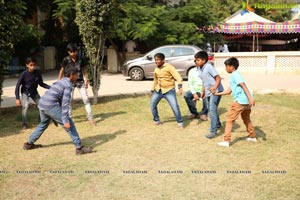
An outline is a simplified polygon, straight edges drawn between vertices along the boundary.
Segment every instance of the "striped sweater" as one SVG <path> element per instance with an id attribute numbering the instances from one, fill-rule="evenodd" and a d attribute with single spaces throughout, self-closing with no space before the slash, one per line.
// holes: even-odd
<path id="1" fill-rule="evenodd" d="M 61 109 L 62 121 L 64 124 L 69 122 L 69 106 L 71 102 L 71 95 L 73 86 L 69 78 L 65 77 L 60 80 L 59 80 L 52 84 L 50 89 L 46 91 L 46 92 L 42 97 L 39 102 L 38 106 L 40 110 L 49 110 L 55 107 L 59 107 L 60 111 Z"/>

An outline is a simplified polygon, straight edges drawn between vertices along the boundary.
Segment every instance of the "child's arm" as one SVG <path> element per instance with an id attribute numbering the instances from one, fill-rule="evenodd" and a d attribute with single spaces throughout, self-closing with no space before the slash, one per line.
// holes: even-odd
<path id="1" fill-rule="evenodd" d="M 232 91 L 229 87 L 227 90 L 222 92 L 216 93 L 214 93 L 215 96 L 219 96 L 232 94 L 231 93 Z"/>
<path id="2" fill-rule="evenodd" d="M 210 92 L 214 94 L 219 86 L 221 82 L 221 77 L 218 75 L 217 75 L 214 77 L 215 81 L 215 85 L 214 86 L 210 88 Z"/>
<path id="3" fill-rule="evenodd" d="M 241 84 L 240 82 L 240 85 L 244 91 L 248 99 L 249 103 L 249 105 L 254 106 L 255 105 L 255 101 L 254 100 L 250 94 L 250 93 L 246 85 L 244 85 L 246 84 L 242 82 Z"/>

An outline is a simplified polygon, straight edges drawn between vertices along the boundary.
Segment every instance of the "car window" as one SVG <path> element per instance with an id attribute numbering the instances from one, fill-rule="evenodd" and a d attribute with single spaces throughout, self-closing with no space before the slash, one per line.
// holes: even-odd
<path id="1" fill-rule="evenodd" d="M 163 53 L 167 59 L 167 57 L 171 57 L 171 52 L 172 48 L 170 47 L 161 47 L 163 48 L 159 48 L 151 52 L 151 54 L 150 54 L 152 58 L 153 58 L 156 53 Z"/>
<path id="2" fill-rule="evenodd" d="M 192 48 L 184 47 L 175 47 L 174 50 L 173 56 L 183 56 L 190 55 L 194 55 L 194 50 Z"/>

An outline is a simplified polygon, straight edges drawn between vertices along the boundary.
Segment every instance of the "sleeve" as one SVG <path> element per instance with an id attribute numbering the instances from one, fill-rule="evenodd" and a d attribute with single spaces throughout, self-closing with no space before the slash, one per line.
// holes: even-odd
<path id="1" fill-rule="evenodd" d="M 174 66 L 170 65 L 170 72 L 174 78 L 177 82 L 179 87 L 182 87 L 183 81 L 183 80 L 181 76 L 178 72 Z"/>
<path id="2" fill-rule="evenodd" d="M 38 84 L 42 87 L 47 89 L 51 88 L 49 87 L 51 86 L 43 82 L 42 76 L 40 72 L 37 72 L 38 78 Z"/>
<path id="3" fill-rule="evenodd" d="M 22 85 L 24 78 L 24 72 L 22 73 L 21 74 L 16 85 L 15 89 L 15 93 L 16 99 L 20 99 L 20 86 Z"/>
<path id="4" fill-rule="evenodd" d="M 68 63 L 68 57 L 65 57 L 62 62 L 61 65 L 61 67 L 65 68 Z"/>
<path id="5" fill-rule="evenodd" d="M 192 94 L 196 93 L 196 91 L 195 91 L 193 86 L 194 78 L 193 77 L 194 69 L 191 69 L 188 74 L 188 86 Z"/>
<path id="6" fill-rule="evenodd" d="M 65 87 L 64 89 L 62 101 L 62 120 L 63 124 L 68 123 L 69 123 L 69 107 L 71 100 L 71 96 L 72 88 L 70 87 Z"/>
<path id="7" fill-rule="evenodd" d="M 154 71 L 154 75 L 152 88 L 151 91 L 154 91 L 158 83 L 157 75 L 156 72 L 156 68 Z"/>
<path id="8" fill-rule="evenodd" d="M 219 75 L 216 69 L 210 65 L 209 70 L 208 68 L 208 73 L 213 77 L 217 76 L 218 75 Z"/>

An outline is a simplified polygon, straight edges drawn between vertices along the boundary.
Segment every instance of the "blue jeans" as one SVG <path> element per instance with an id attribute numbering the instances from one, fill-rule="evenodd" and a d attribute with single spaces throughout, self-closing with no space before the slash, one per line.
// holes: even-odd
<path id="1" fill-rule="evenodd" d="M 194 99 L 194 97 L 192 93 L 190 92 L 192 91 L 187 91 L 184 96 L 184 98 L 191 114 L 198 116 L 199 115 L 197 110 L 196 105 L 193 99 Z M 207 101 L 203 100 L 202 111 L 201 109 L 200 115 L 207 115 L 208 113 L 207 104 L 206 106 L 206 102 Z M 200 91 L 199 93 L 198 91 L 197 94 L 200 98 L 201 94 Z"/>
<path id="2" fill-rule="evenodd" d="M 81 140 L 79 136 L 75 126 L 71 118 L 69 118 L 70 123 L 71 127 L 69 130 L 65 129 L 61 117 L 62 119 L 61 112 L 62 112 L 61 107 L 57 106 L 56 106 L 48 110 L 39 110 L 40 114 L 41 121 L 36 128 L 29 138 L 28 143 L 31 144 L 35 143 L 40 137 L 47 128 L 49 124 L 51 119 L 55 120 L 55 121 L 63 127 L 70 136 L 71 137 L 76 148 L 80 148 L 81 146 Z"/>
<path id="3" fill-rule="evenodd" d="M 153 115 L 153 119 L 155 122 L 159 122 L 160 120 L 158 113 L 158 111 L 157 106 L 161 99 L 164 98 L 167 100 L 176 118 L 176 121 L 179 123 L 183 123 L 183 119 L 181 115 L 181 114 L 177 100 L 176 93 L 175 89 L 171 89 L 171 90 L 164 94 L 162 94 L 161 89 L 159 92 L 155 91 L 152 94 L 150 105 L 152 114 Z"/>
<path id="4" fill-rule="evenodd" d="M 28 109 L 29 108 L 30 98 L 37 104 L 35 105 L 38 105 L 40 98 L 41 97 L 37 94 L 34 98 L 30 97 L 23 93 L 21 98 L 22 108 L 22 123 L 23 125 L 27 125 L 28 123 L 27 115 Z"/>
<path id="5" fill-rule="evenodd" d="M 221 123 L 219 117 L 218 110 L 218 106 L 220 102 L 221 98 L 221 96 L 216 96 L 212 95 L 210 96 L 205 98 L 205 99 L 207 102 L 207 107 L 210 113 L 211 126 L 210 127 L 210 132 L 216 134 L 219 127 L 221 127 Z"/>

